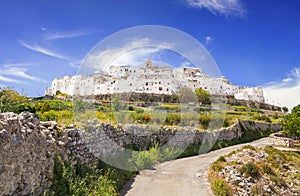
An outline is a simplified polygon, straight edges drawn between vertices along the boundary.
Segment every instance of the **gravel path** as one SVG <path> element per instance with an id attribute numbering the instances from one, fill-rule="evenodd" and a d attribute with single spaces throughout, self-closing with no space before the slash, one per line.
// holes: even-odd
<path id="1" fill-rule="evenodd" d="M 241 144 L 221 149 L 197 156 L 175 160 L 159 164 L 154 170 L 147 170 L 141 171 L 139 175 L 137 175 L 132 184 L 128 184 L 127 189 L 125 188 L 121 193 L 121 195 L 132 196 L 202 196 L 213 195 L 210 189 L 210 185 L 207 178 L 209 165 L 213 162 L 219 157 L 227 154 L 234 150 L 238 149 L 246 145 L 250 144 L 254 146 L 261 147 L 269 145 L 268 138 L 262 138 L 264 139 L 257 140 L 250 143 Z"/>

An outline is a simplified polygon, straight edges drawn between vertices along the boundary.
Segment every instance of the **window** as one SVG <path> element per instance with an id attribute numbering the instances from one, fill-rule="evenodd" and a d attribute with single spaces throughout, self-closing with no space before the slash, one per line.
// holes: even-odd
<path id="1" fill-rule="evenodd" d="M 162 91 L 162 87 L 159 87 L 159 90 Z"/>
<path id="2" fill-rule="evenodd" d="M 148 86 L 148 82 L 146 82 L 145 85 Z"/>

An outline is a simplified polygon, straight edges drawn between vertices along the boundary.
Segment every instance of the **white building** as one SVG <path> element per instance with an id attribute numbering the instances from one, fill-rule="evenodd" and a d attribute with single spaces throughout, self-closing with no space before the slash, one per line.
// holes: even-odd
<path id="1" fill-rule="evenodd" d="M 152 66 L 151 61 L 147 60 L 144 67 L 126 66 L 111 66 L 109 69 L 107 74 L 95 73 L 89 76 L 84 75 L 66 76 L 62 78 L 57 78 L 53 80 L 51 87 L 46 89 L 45 95 L 55 95 L 58 91 L 72 96 L 75 95 L 79 95 L 83 96 L 90 95 L 109 94 L 129 92 L 142 93 L 165 94 L 169 95 L 175 93 L 179 88 L 186 87 L 193 89 L 200 88 L 207 90 L 212 94 L 221 95 L 231 95 L 238 99 L 249 100 L 261 102 L 264 102 L 264 97 L 262 88 L 258 87 L 248 88 L 232 85 L 229 80 L 224 77 L 217 78 L 213 78 L 206 75 L 198 68 L 176 68 L 172 69 L 168 66 Z"/>

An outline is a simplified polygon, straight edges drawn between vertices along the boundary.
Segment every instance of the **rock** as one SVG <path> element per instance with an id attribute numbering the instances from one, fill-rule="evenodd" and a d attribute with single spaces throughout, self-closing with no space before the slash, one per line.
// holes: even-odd
<path id="1" fill-rule="evenodd" d="M 41 178 L 45 179 L 47 177 L 42 174 L 51 172 L 53 168 L 53 155 L 56 148 L 55 144 L 50 145 L 42 133 L 39 126 L 39 120 L 35 118 L 34 114 L 23 112 L 19 115 L 11 113 L 4 113 L 0 114 L 0 127 L 2 127 L 0 134 L 0 158 L 1 156 L 0 165 L 0 171 L 1 175 L 0 182 L 0 191 L 1 195 L 32 195 L 34 191 L 39 189 L 44 186 L 46 187 L 45 181 L 41 181 Z"/>
<path id="2" fill-rule="evenodd" d="M 57 144 L 60 146 L 64 146 L 65 144 L 65 143 L 61 141 L 57 141 Z"/>
<path id="3" fill-rule="evenodd" d="M 287 170 L 291 170 L 289 166 L 285 164 L 281 166 L 283 167 L 283 168 Z"/>

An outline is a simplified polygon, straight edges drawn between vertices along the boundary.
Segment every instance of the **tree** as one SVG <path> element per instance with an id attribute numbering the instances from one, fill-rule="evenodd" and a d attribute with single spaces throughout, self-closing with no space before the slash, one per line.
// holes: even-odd
<path id="1" fill-rule="evenodd" d="M 290 110 L 288 108 L 284 106 L 283 108 L 282 106 L 282 110 L 285 114 L 286 113 Z"/>
<path id="2" fill-rule="evenodd" d="M 2 90 L 0 93 L 0 112 L 12 112 L 19 113 L 28 109 L 29 111 L 33 111 L 33 110 L 32 106 L 28 103 L 28 98 L 25 96 L 23 96 L 19 95 L 16 91 L 9 89 L 0 89 Z"/>
<path id="3" fill-rule="evenodd" d="M 113 97 L 112 100 L 112 108 L 115 110 L 113 111 L 118 111 L 122 109 L 122 104 L 119 99 L 119 96 L 117 95 Z"/>
<path id="4" fill-rule="evenodd" d="M 179 102 L 182 103 L 197 102 L 197 97 L 191 88 L 189 88 L 185 87 L 180 89 L 176 92 Z"/>
<path id="5" fill-rule="evenodd" d="M 85 112 L 88 107 L 89 104 L 86 102 L 85 102 L 81 99 L 74 101 L 73 104 L 73 111 L 76 112 Z"/>
<path id="6" fill-rule="evenodd" d="M 291 114 L 286 115 L 283 120 L 282 123 L 282 127 L 284 132 L 291 136 L 300 136 L 300 104 L 296 106 L 292 109 L 292 110 Z"/>
<path id="7" fill-rule="evenodd" d="M 201 88 L 197 88 L 196 90 L 195 88 L 195 93 L 198 99 L 198 102 L 202 103 L 207 104 L 211 103 L 210 97 L 210 93 L 208 91 Z"/>

